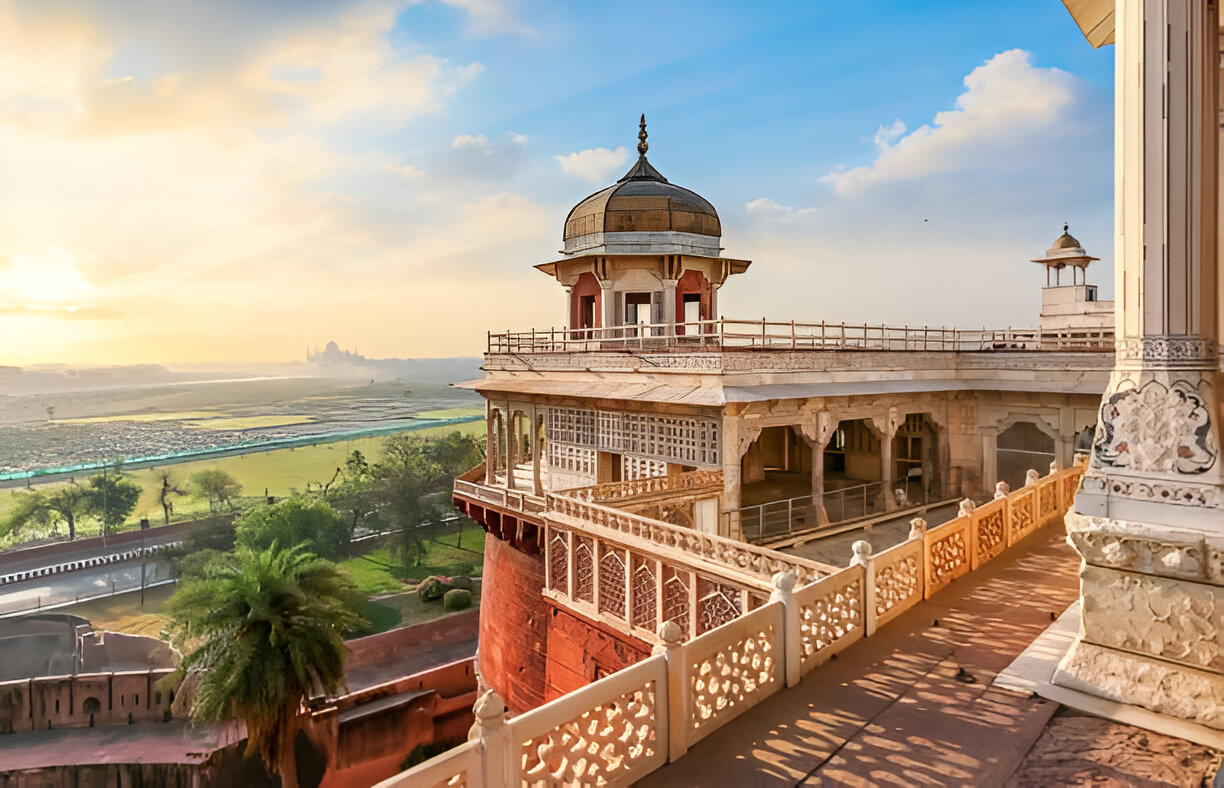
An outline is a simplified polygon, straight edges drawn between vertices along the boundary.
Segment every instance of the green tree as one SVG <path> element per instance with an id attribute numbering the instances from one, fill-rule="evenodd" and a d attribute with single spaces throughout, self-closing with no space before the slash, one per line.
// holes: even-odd
<path id="1" fill-rule="evenodd" d="M 159 503 L 163 512 L 163 524 L 168 525 L 173 512 L 173 503 L 172 496 L 182 497 L 188 494 L 187 490 L 178 487 L 169 471 L 162 471 L 158 476 L 160 482 L 159 497 Z"/>
<path id="2" fill-rule="evenodd" d="M 275 544 L 290 545 L 305 544 L 308 549 L 322 557 L 334 560 L 347 555 L 349 539 L 345 521 L 326 501 L 295 496 L 277 503 L 258 506 L 243 514 L 236 522 L 236 544 L 255 550 L 267 549 Z"/>
<path id="3" fill-rule="evenodd" d="M 324 488 L 323 498 L 345 518 L 350 541 L 360 525 L 377 531 L 383 526 L 379 507 L 380 501 L 375 488 L 376 479 L 372 467 L 359 450 L 354 450 L 347 458 L 342 468 L 337 469 L 337 478 Z"/>
<path id="4" fill-rule="evenodd" d="M 434 530 L 420 526 L 439 519 L 449 506 L 449 491 L 455 476 L 484 460 L 484 449 L 479 440 L 456 431 L 440 438 L 428 439 L 409 433 L 392 436 L 385 442 L 381 458 L 371 471 L 375 479 L 375 491 L 386 520 L 399 529 L 397 548 L 406 563 L 418 563 L 426 551 L 424 540 Z"/>
<path id="5" fill-rule="evenodd" d="M 130 478 L 117 474 L 97 475 L 89 479 L 89 498 L 87 507 L 88 513 L 102 521 L 105 533 L 111 531 L 122 525 L 135 509 L 142 491 L 141 486 Z"/>
<path id="6" fill-rule="evenodd" d="M 194 497 L 207 499 L 209 503 L 210 513 L 216 513 L 223 504 L 227 510 L 234 511 L 234 499 L 240 495 L 242 487 L 235 477 L 222 469 L 203 469 L 190 477 Z"/>
<path id="7" fill-rule="evenodd" d="M 360 597 L 347 574 L 331 563 L 308 552 L 301 545 L 288 549 L 270 548 L 258 551 L 243 547 L 209 562 L 202 577 L 186 577 L 166 605 L 174 635 L 182 642 L 195 644 L 184 659 L 178 676 L 190 673 L 199 677 L 191 712 L 193 721 L 222 721 L 236 716 L 246 721 L 249 753 L 258 753 L 270 773 L 279 774 L 283 785 L 297 785 L 293 743 L 305 705 L 311 696 L 336 693 L 344 686 L 345 634 L 369 623 L 352 611 Z"/>
<path id="8" fill-rule="evenodd" d="M 80 519 L 89 515 L 92 499 L 90 490 L 73 481 L 48 491 L 32 491 L 19 494 L 16 506 L 8 517 L 7 528 L 8 532 L 16 532 L 32 524 L 56 526 L 62 522 L 67 526 L 70 541 L 75 539 L 77 523 Z"/>

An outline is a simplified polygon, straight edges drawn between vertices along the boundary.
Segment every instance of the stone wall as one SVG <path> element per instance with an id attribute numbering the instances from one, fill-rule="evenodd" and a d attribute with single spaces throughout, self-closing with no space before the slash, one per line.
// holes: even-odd
<path id="1" fill-rule="evenodd" d="M 544 565 L 539 555 L 529 555 L 490 535 L 486 538 L 482 583 L 483 591 L 480 608 L 479 661 L 481 678 L 502 696 L 511 711 L 521 713 L 542 704 L 545 698 L 549 606 L 541 593 L 544 587 Z"/>
<path id="2" fill-rule="evenodd" d="M 650 656 L 650 646 L 639 639 L 621 633 L 611 627 L 593 622 L 553 603 L 548 619 L 548 648 L 546 674 L 546 701 L 552 700 Z"/>
<path id="3" fill-rule="evenodd" d="M 52 728 L 82 727 L 109 725 L 162 721 L 170 708 L 174 693 L 162 693 L 154 686 L 160 679 L 172 672 L 169 668 L 156 670 L 114 673 L 80 674 L 73 676 L 49 677 L 0 683 L 0 734 Z"/>

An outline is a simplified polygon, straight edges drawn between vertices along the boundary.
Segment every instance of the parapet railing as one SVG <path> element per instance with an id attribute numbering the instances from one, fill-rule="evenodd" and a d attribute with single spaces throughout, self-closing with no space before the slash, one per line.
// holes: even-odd
<path id="1" fill-rule="evenodd" d="M 770 602 L 688 641 L 672 621 L 661 623 L 655 655 L 520 716 L 506 720 L 502 700 L 490 691 L 477 702 L 476 721 L 467 743 L 379 784 L 379 788 L 457 785 L 494 787 L 563 784 L 628 784 L 683 756 L 692 745 L 781 689 L 794 686 L 807 673 L 953 581 L 974 570 L 1042 526 L 1059 521 L 1070 505 L 1083 470 L 1080 466 L 1032 479 L 1028 485 L 977 508 L 965 503 L 957 519 L 928 530 L 923 520 L 915 520 L 909 539 L 873 557 L 868 542 L 856 542 L 850 566 L 795 589 L 795 574 L 780 571 L 774 578 Z"/>
<path id="2" fill-rule="evenodd" d="M 883 482 L 876 481 L 835 489 L 825 490 L 821 496 L 809 495 L 745 506 L 736 511 L 723 513 L 725 521 L 738 516 L 741 530 L 745 537 L 760 541 L 767 538 L 789 536 L 798 531 L 808 531 L 819 526 L 831 526 L 881 513 L 885 508 L 882 496 L 885 492 Z M 818 517 L 817 506 L 824 508 L 824 517 Z"/>
<path id="3" fill-rule="evenodd" d="M 719 470 L 700 470 L 671 475 L 650 477 L 625 481 L 604 483 L 591 486 L 560 491 L 555 494 L 589 502 L 606 502 L 659 494 L 682 493 L 723 487 L 723 472 Z"/>
<path id="4" fill-rule="evenodd" d="M 554 493 L 548 496 L 548 523 L 579 530 L 593 526 L 648 541 L 661 548 L 679 551 L 685 555 L 729 568 L 737 572 L 767 578 L 778 572 L 792 572 L 802 581 L 809 582 L 825 575 L 835 567 L 766 548 L 627 512 L 597 503 L 589 502 Z"/>
<path id="5" fill-rule="evenodd" d="M 695 352 L 731 349 L 938 351 L 959 352 L 1005 351 L 1112 351 L 1115 346 L 1113 329 L 1049 331 L 1034 329 L 964 329 L 940 327 L 887 326 L 883 324 L 813 323 L 738 320 L 724 318 L 693 322 L 643 324 L 595 328 L 561 328 L 535 329 L 525 332 L 488 332 L 487 354 L 525 354 L 608 351 Z"/>
<path id="6" fill-rule="evenodd" d="M 456 478 L 453 485 L 453 492 L 466 497 L 528 514 L 541 515 L 546 509 L 546 498 L 522 491 L 486 485 L 475 480 L 484 480 L 486 465 L 482 464 Z"/>

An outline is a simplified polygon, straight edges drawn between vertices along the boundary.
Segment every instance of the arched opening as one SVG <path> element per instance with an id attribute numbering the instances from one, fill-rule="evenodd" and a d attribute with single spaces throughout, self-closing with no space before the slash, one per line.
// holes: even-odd
<path id="1" fill-rule="evenodd" d="M 510 477 L 507 485 L 509 488 L 531 490 L 533 486 L 532 469 L 532 460 L 533 452 L 536 448 L 532 439 L 532 427 L 528 415 L 521 411 L 514 411 L 510 425 L 508 461 L 514 464 L 509 470 Z"/>
<path id="2" fill-rule="evenodd" d="M 587 272 L 580 275 L 571 290 L 570 315 L 570 326 L 575 329 L 589 329 L 601 327 L 602 303 L 602 289 L 593 274 Z"/>
<path id="3" fill-rule="evenodd" d="M 700 326 L 691 324 L 712 319 L 712 288 L 710 282 L 700 271 L 690 270 L 684 272 L 677 283 L 676 294 L 676 323 L 689 325 L 679 325 L 676 333 L 680 335 L 701 333 Z"/>
<path id="4" fill-rule="evenodd" d="M 505 418 L 503 411 L 498 408 L 492 408 L 489 413 L 490 427 L 490 443 L 487 449 L 486 463 L 492 471 L 490 477 L 497 486 L 505 483 L 506 475 Z"/>
<path id="5" fill-rule="evenodd" d="M 863 517 L 883 511 L 883 465 L 880 434 L 869 418 L 840 421 L 824 451 L 823 504 L 827 522 L 834 523 Z"/>
<path id="6" fill-rule="evenodd" d="M 902 490 L 905 502 L 912 504 L 925 503 L 941 497 L 941 483 L 938 457 L 937 428 L 928 414 L 912 413 L 906 415 L 894 438 L 892 455 L 894 466 L 893 472 L 894 488 Z"/>
<path id="7" fill-rule="evenodd" d="M 996 442 L 998 480 L 1006 482 L 1013 490 L 1023 486 L 1027 470 L 1031 468 L 1044 473 L 1055 459 L 1056 442 L 1054 437 L 1041 429 L 1036 423 L 1025 421 L 1018 421 L 998 434 Z"/>

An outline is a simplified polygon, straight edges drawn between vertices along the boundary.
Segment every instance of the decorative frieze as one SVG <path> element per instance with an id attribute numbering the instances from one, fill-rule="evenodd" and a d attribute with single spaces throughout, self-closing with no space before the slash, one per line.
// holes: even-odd
<path id="1" fill-rule="evenodd" d="M 1129 337 L 1116 340 L 1116 363 L 1119 368 L 1135 369 L 1139 368 L 1154 369 L 1186 369 L 1209 370 L 1218 368 L 1218 348 L 1214 340 L 1198 336 L 1162 336 Z"/>

